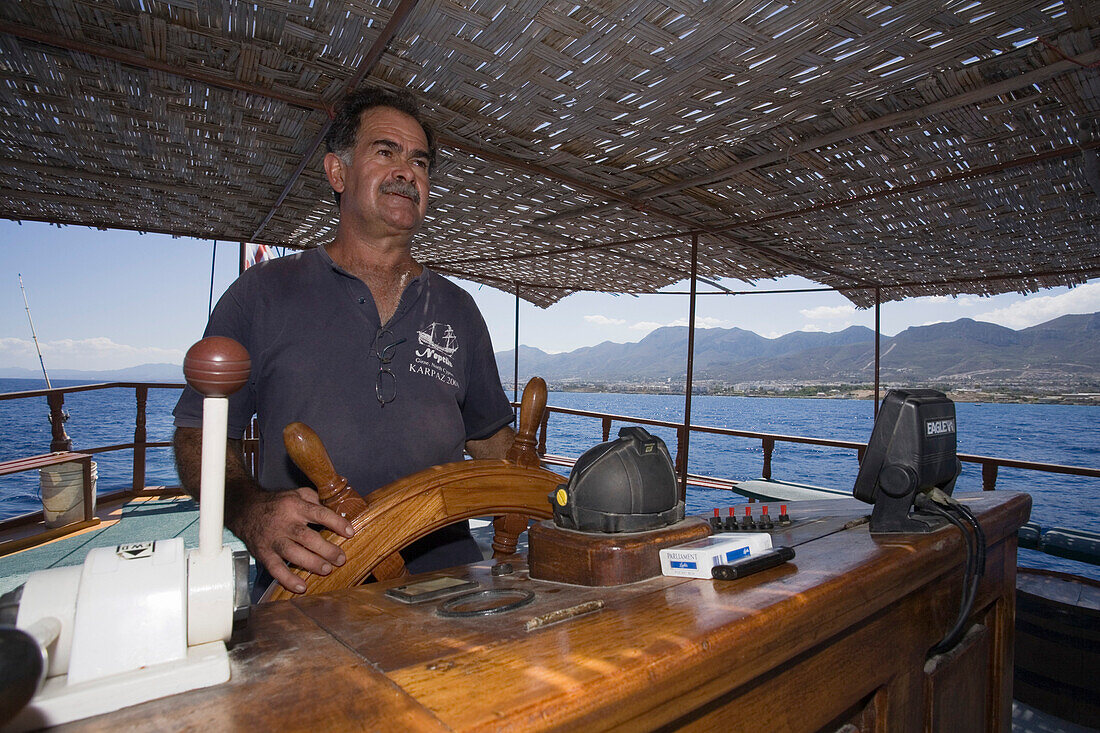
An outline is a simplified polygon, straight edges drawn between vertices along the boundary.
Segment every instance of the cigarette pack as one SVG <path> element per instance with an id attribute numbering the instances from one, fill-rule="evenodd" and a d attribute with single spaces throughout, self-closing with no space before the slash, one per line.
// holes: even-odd
<path id="1" fill-rule="evenodd" d="M 739 533 L 709 537 L 659 551 L 662 573 L 667 576 L 702 578 L 711 579 L 711 569 L 717 565 L 727 564 L 746 557 L 766 552 L 772 548 L 771 536 L 766 533 Z"/>

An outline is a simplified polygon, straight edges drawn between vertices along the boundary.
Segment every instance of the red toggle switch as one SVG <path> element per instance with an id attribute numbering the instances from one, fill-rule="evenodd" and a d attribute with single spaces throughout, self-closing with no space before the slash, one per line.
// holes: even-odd
<path id="1" fill-rule="evenodd" d="M 762 515 L 759 524 L 760 529 L 768 530 L 773 529 L 775 525 L 769 514 L 769 508 L 767 504 L 762 507 Z"/>

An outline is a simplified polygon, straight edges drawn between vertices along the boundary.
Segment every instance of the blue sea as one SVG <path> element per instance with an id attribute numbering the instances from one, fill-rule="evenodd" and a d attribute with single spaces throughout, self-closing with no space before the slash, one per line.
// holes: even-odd
<path id="1" fill-rule="evenodd" d="M 1100 467 L 1100 408 L 1088 406 L 956 403 L 959 452 L 1086 467 Z M 859 400 L 696 396 L 692 402 L 692 424 L 773 433 L 866 442 L 873 426 L 872 402 Z M 1032 519 L 1045 528 L 1057 526 L 1100 532 L 1100 479 L 1001 468 L 997 489 L 1029 492 L 1033 499 Z M 136 401 L 132 387 L 67 394 L 65 405 L 71 417 L 65 427 L 76 448 L 132 442 Z M 858 470 L 855 451 L 777 442 L 772 459 L 772 478 L 850 490 Z M 691 473 L 743 480 L 761 476 L 763 452 L 758 440 L 694 434 L 688 451 Z M 0 401 L 0 461 L 49 452 L 50 430 L 45 397 Z M 684 397 L 673 395 L 550 393 L 549 405 L 677 422 L 683 418 Z M 575 457 L 601 440 L 600 420 L 556 414 L 550 419 L 547 446 L 550 453 Z M 0 519 L 40 509 L 37 474 L 29 472 L 0 478 Z M 172 432 L 172 412 L 179 389 L 150 389 L 147 410 L 147 432 L 149 441 L 170 441 Z M 132 450 L 96 455 L 99 493 L 128 487 L 131 480 Z M 169 447 L 148 450 L 146 485 L 178 485 Z M 1021 549 L 1020 563 L 1100 578 L 1100 568 Z M 688 513 L 702 513 L 745 501 L 725 491 L 693 489 L 689 494 Z M 965 464 L 956 492 L 981 490 L 981 470 L 977 464 Z M 43 388 L 41 380 L 0 379 L 0 393 Z M 655 428 L 650 431 L 664 439 L 674 454 L 677 439 L 673 430 Z M 72 386 L 78 382 L 58 381 L 53 386 Z M 612 426 L 612 438 L 622 424 Z"/>

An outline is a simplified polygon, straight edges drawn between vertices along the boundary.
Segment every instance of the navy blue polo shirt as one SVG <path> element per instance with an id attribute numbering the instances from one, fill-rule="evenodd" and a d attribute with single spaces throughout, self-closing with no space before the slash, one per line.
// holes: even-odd
<path id="1" fill-rule="evenodd" d="M 230 397 L 229 436 L 238 439 L 255 413 L 260 431 L 260 485 L 272 491 L 310 485 L 286 454 L 281 430 L 292 421 L 302 421 L 318 432 L 336 468 L 361 495 L 429 466 L 463 459 L 465 441 L 487 438 L 514 419 L 512 410 L 501 386 L 488 331 L 475 303 L 465 291 L 427 268 L 406 287 L 394 316 L 383 326 L 367 285 L 335 264 L 323 247 L 262 263 L 246 271 L 220 298 L 204 334 L 230 337 L 241 343 L 251 355 L 251 374 L 246 387 Z M 201 395 L 187 387 L 174 410 L 177 427 L 201 427 Z"/>

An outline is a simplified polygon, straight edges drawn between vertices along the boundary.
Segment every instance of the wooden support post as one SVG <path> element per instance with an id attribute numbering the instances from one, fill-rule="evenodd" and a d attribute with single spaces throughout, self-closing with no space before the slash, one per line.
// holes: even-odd
<path id="1" fill-rule="evenodd" d="M 602 442 L 607 442 L 610 438 L 610 433 L 611 425 L 612 421 L 610 417 L 604 417 L 602 420 Z"/>
<path id="2" fill-rule="evenodd" d="M 51 425 L 52 438 L 50 448 L 51 452 L 68 451 L 72 450 L 72 441 L 65 431 L 64 423 L 66 418 L 64 411 L 64 392 L 50 392 L 47 396 L 50 413 L 49 417 Z"/>
<path id="3" fill-rule="evenodd" d="M 772 470 L 771 463 L 775 442 L 773 438 L 762 438 L 763 458 L 763 464 L 762 477 L 766 480 L 770 480 L 772 475 Z"/>
<path id="4" fill-rule="evenodd" d="M 139 386 L 135 388 L 136 406 L 133 458 L 132 487 L 135 492 L 143 490 L 145 486 L 146 454 L 146 444 L 147 440 L 146 421 L 148 390 L 148 386 Z"/>
<path id="5" fill-rule="evenodd" d="M 680 499 L 686 502 L 689 446 L 690 440 L 691 410 L 691 403 L 693 384 L 693 360 L 697 290 L 698 240 L 698 234 L 693 232 L 691 243 L 691 275 L 689 309 L 687 357 L 685 391 L 684 428 L 681 448 L 678 452 L 678 458 L 680 462 Z"/>
<path id="6" fill-rule="evenodd" d="M 877 415 L 880 399 L 880 288 L 875 287 L 875 330 L 874 361 L 875 365 L 874 370 L 874 394 L 873 417 L 877 419 Z"/>
<path id="7" fill-rule="evenodd" d="M 514 349 L 514 371 L 513 394 L 513 402 L 518 402 L 518 372 L 519 356 L 520 308 L 520 294 L 519 285 L 517 281 L 515 293 L 515 326 Z"/>

